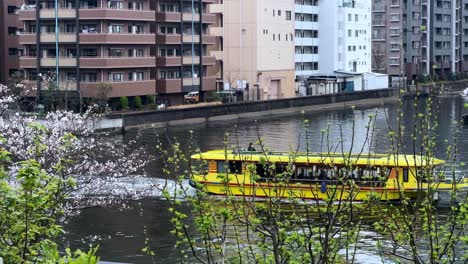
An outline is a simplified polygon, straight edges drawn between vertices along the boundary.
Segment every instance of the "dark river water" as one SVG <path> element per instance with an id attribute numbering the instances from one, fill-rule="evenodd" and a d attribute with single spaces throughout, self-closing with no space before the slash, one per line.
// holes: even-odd
<path id="1" fill-rule="evenodd" d="M 329 148 L 336 148 L 342 137 L 344 150 L 349 150 L 353 141 L 353 152 L 359 152 L 363 146 L 365 150 L 380 153 L 390 152 L 391 145 L 388 135 L 390 127 L 396 127 L 399 105 L 396 103 L 392 105 L 372 108 L 340 110 L 320 113 L 286 116 L 216 122 L 165 128 L 144 130 L 138 140 L 138 144 L 147 147 L 149 151 L 155 152 L 156 134 L 161 138 L 164 146 L 169 146 L 169 140 L 177 139 L 185 151 L 189 145 L 199 147 L 202 151 L 223 148 L 225 133 L 230 133 L 227 138 L 228 146 L 238 145 L 244 148 L 251 142 L 256 142 L 259 135 L 270 150 L 287 151 L 294 149 L 305 150 L 307 138 L 312 151 L 326 150 L 321 137 L 323 129 L 329 129 Z M 135 180 L 123 178 L 109 187 L 114 192 L 125 189 L 138 189 L 149 194 L 138 201 L 125 201 L 116 206 L 102 207 L 95 207 L 83 210 L 79 215 L 69 217 L 65 225 L 66 232 L 64 242 L 74 248 L 85 248 L 90 244 L 100 244 L 99 253 L 101 260 L 130 263 L 178 263 L 177 253 L 174 247 L 175 239 L 170 233 L 172 227 L 168 210 L 169 206 L 157 191 L 151 192 L 152 182 L 163 179 L 160 162 L 154 161 L 148 165 L 145 175 Z M 440 119 L 437 131 L 437 142 L 436 157 L 445 158 L 446 140 L 450 141 L 457 140 L 459 161 L 468 161 L 468 127 L 461 127 L 457 134 L 457 125 L 464 111 L 463 107 L 464 99 L 459 97 L 435 99 L 436 116 Z M 375 255 L 375 243 L 372 239 L 373 231 L 363 231 L 364 237 L 360 242 L 357 260 L 362 263 L 382 263 Z M 401 123 L 408 128 L 418 120 L 413 118 L 413 101 L 406 101 L 402 107 L 405 114 Z M 366 128 L 370 115 L 375 116 L 374 128 L 370 131 L 374 136 L 371 144 L 364 144 L 368 132 Z M 145 238 L 147 238 L 156 255 L 153 259 L 143 254 L 141 250 L 145 245 Z M 125 142 L 136 137 L 137 131 L 131 131 L 124 135 L 115 135 L 116 142 Z M 457 174 L 465 174 L 467 170 L 458 168 Z M 304 119 L 308 119 L 308 129 L 305 128 Z M 189 136 L 189 130 L 193 130 L 193 137 Z"/>

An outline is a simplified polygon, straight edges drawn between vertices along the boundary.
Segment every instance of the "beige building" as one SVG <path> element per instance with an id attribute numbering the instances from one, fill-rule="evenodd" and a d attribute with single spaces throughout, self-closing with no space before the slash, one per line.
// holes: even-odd
<path id="1" fill-rule="evenodd" d="M 224 83 L 229 83 L 232 88 L 243 89 L 248 87 L 247 100 L 263 100 L 290 97 L 295 96 L 294 32 L 294 0 L 224 0 L 223 17 L 224 37 L 223 42 L 224 74 Z"/>

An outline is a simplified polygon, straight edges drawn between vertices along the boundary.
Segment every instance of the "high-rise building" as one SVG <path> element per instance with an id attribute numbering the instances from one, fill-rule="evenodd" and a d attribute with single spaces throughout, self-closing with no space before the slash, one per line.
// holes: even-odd
<path id="1" fill-rule="evenodd" d="M 468 35 L 468 30 L 463 30 L 468 21 L 463 18 L 467 9 L 462 8 L 465 0 L 411 0 L 406 1 L 398 0 L 374 0 L 373 5 L 373 18 L 372 22 L 373 32 L 373 70 L 386 73 L 391 76 L 406 75 L 409 80 L 416 79 L 425 75 L 430 75 L 445 79 L 449 78 L 451 74 L 464 72 L 463 62 L 468 58 L 468 51 L 463 48 L 465 35 Z"/>
<path id="2" fill-rule="evenodd" d="M 211 46 L 215 45 L 216 37 L 209 35 L 209 25 L 216 23 L 216 16 L 207 13 L 208 5 L 217 1 L 215 0 L 83 0 L 58 0 L 58 43 L 56 39 L 55 20 L 55 0 L 39 0 L 36 6 L 36 0 L 26 0 L 18 14 L 24 29 L 19 39 L 23 49 L 23 55 L 20 59 L 20 67 L 24 70 L 26 78 L 44 87 L 47 83 L 39 82 L 38 74 L 44 75 L 56 72 L 56 66 L 59 65 L 59 90 L 78 91 L 82 97 L 92 97 L 101 96 L 103 84 L 110 84 L 111 90 L 106 90 L 108 98 L 154 95 L 162 102 L 170 104 L 183 103 L 183 94 L 198 90 L 203 98 L 205 92 L 216 90 L 216 58 L 208 55 Z M 56 50 L 58 45 L 58 59 Z"/>
<path id="3" fill-rule="evenodd" d="M 403 72 L 403 36 L 404 32 L 403 27 L 403 4 L 396 0 L 374 0 L 372 3 L 372 71 L 388 74 L 392 78 L 400 76 Z"/>
<path id="4" fill-rule="evenodd" d="M 18 72 L 19 68 L 19 42 L 17 34 L 22 27 L 17 18 L 17 9 L 23 0 L 2 0 L 0 3 L 0 84 L 6 84 L 10 78 Z"/>
<path id="5" fill-rule="evenodd" d="M 156 50 L 157 56 L 156 65 L 157 69 L 156 80 L 157 78 L 156 89 L 158 94 L 172 103 L 182 103 L 183 94 L 195 91 L 200 91 L 202 97 L 209 91 L 216 91 L 216 87 L 217 75 L 219 62 L 212 52 L 218 42 L 219 36 L 211 35 L 210 27 L 215 26 L 218 21 L 216 14 L 209 13 L 209 5 L 217 3 L 217 0 L 159 0 L 155 1 L 156 7 Z"/>
<path id="6" fill-rule="evenodd" d="M 295 46 L 296 73 L 299 94 L 306 95 L 329 93 L 335 93 L 341 91 L 350 91 L 375 88 L 374 77 L 371 73 L 371 56 L 372 52 L 371 37 L 371 0 L 360 1 L 350 0 L 295 0 L 295 30 L 296 34 Z"/>
<path id="7" fill-rule="evenodd" d="M 415 79 L 424 75 L 430 75 L 445 79 L 449 78 L 451 74 L 465 72 L 464 61 L 468 59 L 468 51 L 465 47 L 465 41 L 468 31 L 464 29 L 468 23 L 466 16 L 468 8 L 468 1 L 464 0 L 417 0 L 407 1 L 393 0 L 394 5 L 401 4 L 403 7 L 402 11 L 403 25 L 403 38 L 404 58 L 405 66 L 404 70 L 408 79 Z"/>
<path id="8" fill-rule="evenodd" d="M 323 0 L 319 2 L 319 8 L 320 14 L 327 14 L 319 16 L 319 53 L 320 59 L 318 67 L 321 74 L 333 74 L 337 71 L 351 72 L 360 73 L 371 72 L 371 0 L 361 1 L 350 0 L 340 1 L 325 1 Z"/>
<path id="9" fill-rule="evenodd" d="M 248 100 L 267 99 L 274 99 L 295 96 L 294 31 L 294 0 L 223 0 L 223 6 L 224 10 L 222 18 L 224 31 L 223 43 L 224 81 L 227 86 L 248 91 Z"/>
<path id="10" fill-rule="evenodd" d="M 298 80 L 306 77 L 312 75 L 319 73 L 319 25 L 318 21 L 319 17 L 319 13 L 318 0 L 295 0 L 295 64 L 296 76 Z"/>

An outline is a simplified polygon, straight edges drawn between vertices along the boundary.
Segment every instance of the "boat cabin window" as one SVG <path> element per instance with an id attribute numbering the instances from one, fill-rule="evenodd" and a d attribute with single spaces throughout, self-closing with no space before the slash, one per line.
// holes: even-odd
<path id="1" fill-rule="evenodd" d="M 261 164 L 256 164 L 256 172 L 258 176 L 262 179 L 272 178 L 276 175 L 277 176 L 287 172 L 287 164 L 280 163 L 276 163 L 274 167 L 274 170 L 271 169 L 270 165 L 266 164 L 265 165 Z"/>
<path id="2" fill-rule="evenodd" d="M 353 179 L 357 184 L 364 185 L 376 185 L 374 184 L 380 185 L 387 180 L 388 175 L 389 176 L 391 169 L 383 167 L 356 167 L 351 170 L 340 167 L 335 167 L 315 165 L 305 166 L 307 165 L 295 165 L 295 173 L 292 177 L 293 181 L 305 182 L 316 181 L 328 181 L 343 178 Z"/>
<path id="3" fill-rule="evenodd" d="M 238 174 L 242 173 L 242 162 L 240 161 L 229 161 L 229 172 L 231 173 Z"/>
<path id="4" fill-rule="evenodd" d="M 409 180 L 409 172 L 407 168 L 404 168 L 403 171 L 403 182 L 408 182 Z"/>
<path id="5" fill-rule="evenodd" d="M 242 162 L 240 161 L 228 161 L 228 166 L 226 166 L 226 161 L 217 161 L 217 173 L 226 173 L 226 168 L 227 168 L 229 173 L 235 174 L 239 174 L 242 173 Z"/>
<path id="6" fill-rule="evenodd" d="M 226 171 L 226 166 L 225 161 L 217 161 L 217 173 L 225 173 Z"/>

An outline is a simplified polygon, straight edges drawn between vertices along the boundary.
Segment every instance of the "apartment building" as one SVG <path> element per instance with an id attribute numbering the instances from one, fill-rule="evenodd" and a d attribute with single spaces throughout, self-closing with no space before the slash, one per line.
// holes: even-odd
<path id="1" fill-rule="evenodd" d="M 223 22 L 224 34 L 223 43 L 224 77 L 225 86 L 229 86 L 241 90 L 245 90 L 249 100 L 264 100 L 295 96 L 295 69 L 294 52 L 295 48 L 294 39 L 294 0 L 223 0 Z"/>
<path id="2" fill-rule="evenodd" d="M 333 1 L 325 0 L 295 0 L 296 62 L 296 73 L 299 94 L 306 95 L 333 93 L 346 90 L 350 91 L 375 88 L 371 85 L 375 76 L 370 76 L 372 47 L 371 36 L 371 0 L 360 1 L 346 0 Z"/>
<path id="3" fill-rule="evenodd" d="M 218 42 L 219 36 L 210 35 L 210 27 L 215 26 L 218 21 L 217 15 L 209 13 L 209 4 L 215 4 L 218 0 L 195 0 L 197 1 L 185 0 L 180 1 L 172 0 L 159 0 L 155 2 L 156 8 L 156 52 L 157 56 L 156 63 L 156 90 L 158 95 L 171 104 L 178 104 L 183 103 L 183 94 L 190 92 L 199 91 L 202 97 L 209 91 L 216 91 L 216 86 L 219 62 L 212 52 Z"/>
<path id="4" fill-rule="evenodd" d="M 18 48 L 19 44 L 18 34 L 17 33 L 22 27 L 17 18 L 17 9 L 23 0 L 2 0 L 0 3 L 0 84 L 6 84 L 10 78 L 18 72 L 19 68 L 19 52 Z"/>
<path id="5" fill-rule="evenodd" d="M 403 44 L 405 52 L 405 68 L 406 74 L 409 79 L 415 79 L 422 75 L 436 75 L 440 78 L 447 78 L 453 73 L 457 73 L 466 71 L 463 61 L 468 58 L 468 50 L 464 49 L 466 36 L 468 32 L 465 28 L 468 23 L 468 17 L 466 17 L 468 10 L 467 1 L 463 0 L 413 0 L 403 2 L 403 17 L 404 37 Z"/>
<path id="6" fill-rule="evenodd" d="M 372 71 L 387 74 L 392 78 L 397 79 L 403 72 L 403 58 L 404 54 L 402 49 L 403 41 L 403 4 L 398 0 L 374 0 L 372 3 Z"/>
<path id="7" fill-rule="evenodd" d="M 371 1 L 322 1 L 319 1 L 319 10 L 321 14 L 325 13 L 328 15 L 319 17 L 319 34 L 320 38 L 319 53 L 321 59 L 318 66 L 321 74 L 333 74 L 337 71 L 353 72 L 358 73 L 371 72 Z"/>
<path id="8" fill-rule="evenodd" d="M 318 0 L 295 0 L 295 64 L 296 78 L 300 80 L 312 75 L 319 73 L 319 22 L 319 13 Z"/>
<path id="9" fill-rule="evenodd" d="M 23 32 L 19 37 L 19 42 L 23 49 L 23 55 L 20 59 L 20 67 L 24 69 L 25 77 L 43 89 L 48 85 L 38 77 L 39 72 L 43 76 L 49 73 L 55 73 L 57 63 L 59 67 L 59 89 L 79 92 L 82 97 L 98 97 L 103 83 L 110 84 L 112 88 L 107 96 L 111 98 L 151 95 L 157 95 L 158 100 L 167 104 L 178 104 L 183 102 L 183 94 L 194 91 L 200 91 L 202 97 L 206 91 L 216 90 L 216 58 L 208 55 L 209 47 L 215 44 L 215 37 L 208 35 L 210 25 L 216 23 L 216 16 L 207 13 L 208 4 L 217 2 L 213 0 L 183 1 L 159 0 L 59 0 L 58 13 L 58 44 L 56 40 L 55 19 L 55 0 L 40 0 L 40 4 L 36 7 L 36 0 L 26 0 L 19 13 L 19 19 L 23 24 Z"/>

